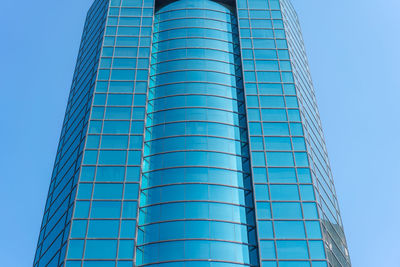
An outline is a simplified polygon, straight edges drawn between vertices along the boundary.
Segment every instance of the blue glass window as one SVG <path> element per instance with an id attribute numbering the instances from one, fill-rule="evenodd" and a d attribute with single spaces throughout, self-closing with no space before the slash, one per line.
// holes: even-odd
<path id="1" fill-rule="evenodd" d="M 91 220 L 89 224 L 88 235 L 89 238 L 116 238 L 118 237 L 119 229 L 119 220 Z"/>
<path id="2" fill-rule="evenodd" d="M 302 219 L 302 213 L 300 203 L 287 203 L 281 202 L 283 203 L 272 203 L 272 211 L 273 209 L 274 218 L 279 219 Z"/>
<path id="3" fill-rule="evenodd" d="M 307 242 L 305 241 L 277 241 L 277 253 L 279 258 L 282 259 L 307 259 L 309 258 L 308 253 Z"/>
<path id="4" fill-rule="evenodd" d="M 85 257 L 87 259 L 114 259 L 116 258 L 117 250 L 117 241 L 115 240 L 87 240 L 86 242 Z"/>
<path id="5" fill-rule="evenodd" d="M 300 239 L 305 238 L 305 234 L 304 225 L 302 221 L 275 221 L 274 225 L 275 227 L 276 238 L 283 239 Z"/>

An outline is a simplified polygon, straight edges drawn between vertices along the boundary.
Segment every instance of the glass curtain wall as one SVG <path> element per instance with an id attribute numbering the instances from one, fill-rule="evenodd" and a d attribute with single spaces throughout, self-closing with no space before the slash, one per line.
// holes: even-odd
<path id="1" fill-rule="evenodd" d="M 50 266 L 55 267 L 64 265 L 71 224 L 71 220 L 74 206 L 81 166 L 83 147 L 85 143 L 92 100 L 96 79 L 98 65 L 107 14 L 108 0 L 95 0 L 87 15 L 76 65 L 61 134 L 45 208 L 33 266 L 38 267 Z"/>
<path id="2" fill-rule="evenodd" d="M 293 76 L 293 67 L 288 47 L 286 31 L 279 0 L 237 0 L 240 37 L 242 51 L 248 122 L 249 120 L 250 147 L 255 187 L 255 195 L 260 244 L 260 256 L 262 260 L 262 267 L 328 267 L 315 194 L 315 188 L 310 169 L 310 163 L 303 125 L 304 124 L 298 99 L 297 86 Z"/>
<path id="3" fill-rule="evenodd" d="M 212 1 L 200 1 L 180 0 L 156 8 L 152 51 L 151 76 L 145 138 L 144 161 L 140 205 L 137 256 L 136 262 L 138 266 L 231 266 L 258 265 L 256 232 L 248 149 L 240 54 L 236 16 L 233 7 Z"/>

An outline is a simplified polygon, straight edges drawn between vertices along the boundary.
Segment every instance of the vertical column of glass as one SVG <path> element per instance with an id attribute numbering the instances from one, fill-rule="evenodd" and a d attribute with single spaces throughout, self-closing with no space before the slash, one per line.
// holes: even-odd
<path id="1" fill-rule="evenodd" d="M 145 110 L 147 92 L 153 12 L 153 4 L 142 0 L 111 0 L 108 12 L 106 31 L 104 39 L 86 143 L 82 170 L 80 178 L 75 209 L 70 237 L 66 266 L 71 267 L 120 267 L 133 266 L 137 209 L 137 202 L 139 190 L 140 172 L 142 157 Z"/>
<path id="2" fill-rule="evenodd" d="M 217 267 L 242 266 L 258 266 L 257 243 L 247 140 L 246 122 L 244 104 L 236 17 L 230 8 L 216 2 L 207 0 L 198 1 L 182 0 L 162 6 L 156 11 L 153 40 L 151 80 L 147 113 L 146 134 L 140 206 L 136 266 L 213 266 Z"/>
<path id="3" fill-rule="evenodd" d="M 83 153 L 83 148 L 86 138 L 86 134 L 97 71 L 108 6 L 108 0 L 95 0 L 88 11 L 73 79 L 69 97 L 53 171 L 39 238 L 33 266 L 36 267 L 55 266 L 64 266 L 67 244 L 70 231 L 72 214 L 73 210 Z"/>
<path id="4" fill-rule="evenodd" d="M 260 244 L 260 252 L 264 267 L 287 267 L 291 266 L 302 267 L 318 267 L 327 266 L 319 219 L 310 169 L 303 129 L 292 71 L 282 17 L 278 0 L 237 0 L 243 63 L 247 109 L 249 124 L 251 154 L 255 187 L 255 194 Z"/>
<path id="5" fill-rule="evenodd" d="M 308 64 L 303 41 L 297 15 L 290 1 L 286 0 L 282 0 L 281 3 L 288 43 L 299 100 L 300 108 L 304 122 L 305 136 L 308 144 L 312 170 L 312 174 L 316 185 L 321 219 L 323 223 L 324 238 L 326 242 L 329 262 L 334 266 L 350 266 L 350 260 L 340 214 L 338 202 L 336 197 L 335 188 L 331 172 L 322 129 L 313 87 L 311 76 L 309 71 Z"/>

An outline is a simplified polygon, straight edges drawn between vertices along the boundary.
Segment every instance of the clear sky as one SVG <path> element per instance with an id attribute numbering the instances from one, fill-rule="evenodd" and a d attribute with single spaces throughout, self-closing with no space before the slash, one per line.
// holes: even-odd
<path id="1" fill-rule="evenodd" d="M 400 78 L 400 15 L 400 1 L 352 0 L 323 1 L 319 0 L 293 0 L 299 13 L 324 129 L 352 260 L 354 267 L 400 267 L 399 253 L 400 249 L 400 177 L 399 173 L 400 163 L 399 150 Z M 0 93 L 0 205 L 2 217 L 0 221 L 0 265 L 10 267 L 31 267 L 57 145 L 86 12 L 92 0 L 20 0 L 16 1 L 2 1 L 2 10 L 0 17 Z"/>

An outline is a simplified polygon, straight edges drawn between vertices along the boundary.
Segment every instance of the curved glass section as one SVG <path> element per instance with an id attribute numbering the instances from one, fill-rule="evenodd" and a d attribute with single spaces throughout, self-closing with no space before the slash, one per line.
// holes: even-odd
<path id="1" fill-rule="evenodd" d="M 181 0 L 163 6 L 156 11 L 155 18 L 151 71 L 151 80 L 147 113 L 142 184 L 141 193 L 136 262 L 138 266 L 213 266 L 217 267 L 240 266 L 258 266 L 257 243 L 252 186 L 250 172 L 241 64 L 236 15 L 228 6 L 209 0 L 199 1 Z"/>

